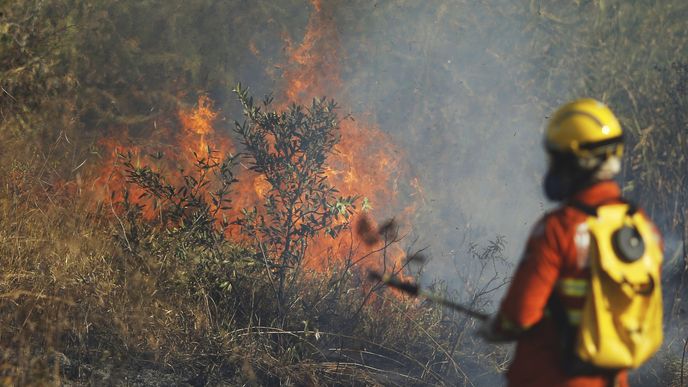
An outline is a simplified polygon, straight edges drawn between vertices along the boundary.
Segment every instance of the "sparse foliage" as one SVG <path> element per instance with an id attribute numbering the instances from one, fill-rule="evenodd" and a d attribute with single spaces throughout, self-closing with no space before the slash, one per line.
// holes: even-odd
<path id="1" fill-rule="evenodd" d="M 143 191 L 137 199 L 139 204 L 130 204 L 128 192 L 123 196 L 130 207 L 134 207 L 136 212 L 140 212 L 146 204 L 140 204 L 142 199 L 150 199 L 147 203 L 149 213 L 155 214 L 155 219 L 171 237 L 191 241 L 195 244 L 210 248 L 225 240 L 225 234 L 230 222 L 223 214 L 231 208 L 229 196 L 231 185 L 239 180 L 234 177 L 233 168 L 236 164 L 236 156 L 226 155 L 222 159 L 209 149 L 204 157 L 195 154 L 194 170 L 189 173 L 181 169 L 178 184 L 171 183 L 171 179 L 154 170 L 149 165 L 135 166 L 131 152 L 119 156 L 127 182 Z"/>
<path id="2" fill-rule="evenodd" d="M 338 191 L 328 183 L 326 172 L 328 156 L 339 141 L 339 124 L 334 101 L 314 99 L 309 108 L 294 104 L 283 112 L 269 111 L 272 98 L 266 97 L 261 106 L 256 106 L 247 90 L 238 85 L 235 90 L 244 110 L 245 122 L 236 124 L 236 130 L 246 150 L 245 156 L 249 161 L 251 169 L 262 176 L 270 187 L 265 191 L 264 208 L 247 210 L 238 222 L 246 233 L 255 239 L 266 259 L 274 263 L 278 282 L 276 295 L 280 305 L 283 305 L 285 288 L 288 281 L 293 281 L 306 254 L 309 242 L 322 231 L 335 238 L 348 224 L 347 219 L 353 211 L 357 196 L 337 196 Z"/>

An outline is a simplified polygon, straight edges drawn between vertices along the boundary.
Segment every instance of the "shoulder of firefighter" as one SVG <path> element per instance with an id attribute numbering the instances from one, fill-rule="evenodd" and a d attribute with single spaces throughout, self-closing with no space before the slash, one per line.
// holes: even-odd
<path id="1" fill-rule="evenodd" d="M 643 212 L 620 198 L 620 191 L 614 182 L 602 182 L 584 193 L 589 197 L 606 197 L 618 200 L 607 200 L 603 206 L 573 200 L 545 216 L 533 227 L 522 258 L 498 313 L 484 324 L 479 333 L 488 341 L 503 341 L 516 340 L 531 333 L 535 335 L 541 322 L 551 320 L 558 326 L 561 334 L 571 336 L 565 351 L 572 352 L 575 357 L 596 367 L 607 369 L 623 369 L 637 367 L 655 353 L 662 341 L 662 308 L 660 282 L 660 269 L 662 258 L 662 241 L 657 229 Z"/>

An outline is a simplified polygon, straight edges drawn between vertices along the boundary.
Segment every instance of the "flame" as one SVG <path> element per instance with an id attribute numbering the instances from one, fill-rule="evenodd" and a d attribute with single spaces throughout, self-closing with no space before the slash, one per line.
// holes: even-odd
<path id="1" fill-rule="evenodd" d="M 311 98 L 325 96 L 332 97 L 339 96 L 342 83 L 340 76 L 339 53 L 341 51 L 339 39 L 336 27 L 333 22 L 333 16 L 328 10 L 324 10 L 319 0 L 311 0 L 314 10 L 310 16 L 304 37 L 300 45 L 293 47 L 293 43 L 287 38 L 286 44 L 289 60 L 284 75 L 286 81 L 285 92 L 285 102 L 294 102 L 307 103 Z"/>
<path id="2" fill-rule="evenodd" d="M 363 217 L 382 218 L 395 214 L 398 224 L 408 224 L 416 207 L 405 203 L 413 194 L 422 197 L 422 188 L 417 179 L 410 179 L 404 153 L 394 145 L 392 139 L 377 126 L 360 119 L 347 119 L 340 122 L 341 139 L 328 159 L 327 177 L 330 183 L 337 188 L 342 196 L 359 195 L 359 210 L 364 197 L 373 206 L 350 219 L 353 224 Z M 167 122 L 156 123 L 152 137 L 144 141 L 130 137 L 125 130 L 101 140 L 101 146 L 109 150 L 94 186 L 101 191 L 101 197 L 113 203 L 121 202 L 125 178 L 115 167 L 118 153 L 131 152 L 134 162 L 151 164 L 150 160 L 144 160 L 148 153 L 163 152 L 165 156 L 159 167 L 168 171 L 183 170 L 192 171 L 196 158 L 220 158 L 237 150 L 230 138 L 215 129 L 217 116 L 210 98 L 201 94 L 194 108 L 183 108 Z M 289 103 L 309 103 L 312 98 L 325 96 L 333 98 L 341 104 L 346 104 L 346 97 L 341 90 L 342 83 L 340 65 L 341 49 L 337 32 L 330 10 L 318 0 L 311 0 L 313 8 L 303 40 L 297 45 L 286 39 L 287 63 L 283 64 L 283 90 L 277 101 L 278 109 L 285 109 Z M 373 249 L 380 248 L 383 242 L 370 247 L 363 238 L 351 230 L 337 239 L 326 236 L 318 237 L 311 242 L 304 263 L 308 268 L 326 272 L 337 263 L 359 261 L 359 267 L 380 270 L 402 266 L 404 253 L 399 244 L 390 245 L 384 253 L 361 260 Z M 228 219 L 237 219 L 242 208 L 251 208 L 262 203 L 271 187 L 264 177 L 244 168 L 239 168 L 237 179 L 240 181 L 233 186 L 232 208 L 219 215 Z M 144 205 L 144 218 L 151 220 L 156 219 L 156 214 L 150 198 L 141 197 L 141 190 L 131 186 L 130 199 L 135 203 Z M 217 152 L 208 155 L 208 146 Z M 178 186 L 182 181 L 170 181 Z M 259 53 L 252 44 L 254 53 Z"/>
<path id="3" fill-rule="evenodd" d="M 134 165 L 141 166 L 141 150 L 138 146 L 128 143 L 123 143 L 114 137 L 107 137 L 99 140 L 99 145 L 103 148 L 109 150 L 101 169 L 92 183 L 91 189 L 96 195 L 97 199 L 108 202 L 112 206 L 119 206 L 124 200 L 124 191 L 122 188 L 127 186 L 126 178 L 116 166 L 120 155 L 130 154 Z M 141 204 L 144 191 L 137 186 L 128 187 L 128 195 L 132 202 L 136 204 Z M 151 205 L 143 207 L 143 215 L 145 219 L 150 220 L 155 219 L 156 215 Z M 128 133 L 125 131 L 121 136 L 128 139 Z"/>
<path id="4" fill-rule="evenodd" d="M 340 125 L 341 139 L 328 160 L 330 166 L 327 171 L 328 180 L 344 196 L 359 195 L 368 199 L 373 206 L 372 217 L 378 217 L 384 214 L 395 214 L 400 224 L 407 224 L 414 211 L 414 206 L 401 207 L 399 183 L 408 173 L 408 167 L 404 162 L 404 153 L 394 145 L 392 139 L 375 125 L 358 120 L 343 120 Z M 341 104 L 346 104 L 346 98 L 341 91 L 342 82 L 340 65 L 341 47 L 332 12 L 318 0 L 312 0 L 313 11 L 309 18 L 305 35 L 300 45 L 294 47 L 291 41 L 287 40 L 287 50 L 290 62 L 285 66 L 284 79 L 286 84 L 283 99 L 285 103 L 296 102 L 304 104 L 313 98 L 324 96 L 333 98 Z M 311 243 L 306 261 L 306 266 L 326 272 L 332 264 L 331 259 L 342 260 L 349 258 L 356 260 L 352 255 L 365 255 L 367 249 L 360 236 L 350 232 L 349 238 L 341 238 L 337 242 L 323 235 Z M 392 266 L 401 267 L 405 253 L 397 243 L 388 247 L 384 260 L 361 261 L 360 266 L 378 270 Z M 421 186 L 407 185 L 406 190 L 415 191 Z M 359 221 L 355 216 L 352 222 Z"/>
<path id="5" fill-rule="evenodd" d="M 177 143 L 186 145 L 191 152 L 200 155 L 207 153 L 208 147 L 207 136 L 213 136 L 213 148 L 223 153 L 227 152 L 228 148 L 233 149 L 227 139 L 214 136 L 213 122 L 218 114 L 212 108 L 212 102 L 206 95 L 201 95 L 198 100 L 197 107 L 189 111 L 179 111 L 179 120 L 182 125 L 181 137 Z"/>
<path id="6" fill-rule="evenodd" d="M 166 178 L 171 179 L 168 183 L 179 186 L 183 183 L 181 175 L 175 171 L 196 171 L 194 166 L 198 159 L 204 159 L 210 162 L 220 162 L 224 155 L 235 153 L 235 147 L 231 139 L 216 132 L 213 124 L 218 114 L 214 111 L 212 102 L 206 95 L 200 95 L 194 108 L 181 108 L 178 112 L 177 117 L 161 123 L 155 122 L 151 136 L 146 139 L 132 137 L 125 128 L 99 140 L 99 145 L 107 151 L 100 170 L 92 185 L 92 190 L 100 201 L 108 202 L 115 206 L 122 203 L 124 196 L 124 186 L 128 191 L 128 199 L 133 204 L 142 205 L 143 217 L 148 220 L 155 220 L 159 215 L 155 210 L 154 199 L 143 196 L 144 190 L 128 183 L 121 166 L 121 155 L 130 155 L 133 166 L 138 167 L 145 165 L 155 166 L 155 171 L 174 173 L 163 173 Z M 231 213 L 223 213 L 227 217 L 239 215 L 238 209 Z M 241 201 L 241 205 L 247 206 L 256 204 L 252 202 Z"/>

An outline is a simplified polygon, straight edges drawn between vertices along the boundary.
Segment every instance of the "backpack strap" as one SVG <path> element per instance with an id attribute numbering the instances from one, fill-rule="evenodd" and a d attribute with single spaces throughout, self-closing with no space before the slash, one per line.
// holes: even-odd
<path id="1" fill-rule="evenodd" d="M 635 203 L 632 203 L 634 202 L 622 198 L 622 201 L 628 205 L 627 215 L 632 216 L 638 211 L 638 208 Z"/>
<path id="2" fill-rule="evenodd" d="M 568 201 L 567 205 L 572 207 L 588 215 L 596 217 L 598 216 L 597 209 L 600 207 L 605 205 L 610 204 L 615 201 L 618 201 L 627 205 L 628 206 L 627 213 L 628 216 L 633 216 L 638 210 L 638 208 L 633 202 L 622 197 L 606 200 L 601 202 L 594 205 L 588 205 L 577 200 L 572 200 Z"/>
<path id="3" fill-rule="evenodd" d="M 568 205 L 590 216 L 597 217 L 597 208 L 601 205 L 591 206 L 583 203 L 579 201 L 573 200 L 572 200 L 568 202 Z"/>

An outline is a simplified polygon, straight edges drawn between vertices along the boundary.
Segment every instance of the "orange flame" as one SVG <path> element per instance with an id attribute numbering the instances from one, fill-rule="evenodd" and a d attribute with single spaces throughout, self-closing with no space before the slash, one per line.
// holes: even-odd
<path id="1" fill-rule="evenodd" d="M 365 124 L 361 121 L 345 120 L 340 123 L 341 139 L 329 157 L 327 175 L 330 183 L 339 190 L 342 196 L 359 195 L 370 202 L 372 218 L 396 214 L 398 224 L 407 224 L 414 210 L 412 205 L 403 206 L 400 193 L 423 194 L 417 179 L 408 179 L 408 167 L 404 162 L 404 153 L 394 145 L 392 139 L 375 125 Z M 289 61 L 285 66 L 283 95 L 278 101 L 282 109 L 290 102 L 305 103 L 315 97 L 327 96 L 335 98 L 340 104 L 346 100 L 341 91 L 339 38 L 330 11 L 318 0 L 312 0 L 313 9 L 303 41 L 297 46 L 286 41 Z M 175 121 L 155 125 L 153 137 L 144 148 L 166 153 L 162 169 L 192 171 L 196 157 L 222 157 L 236 149 L 230 138 L 217 132 L 214 125 L 217 115 L 209 98 L 201 95 L 194 109 L 180 109 Z M 332 263 L 357 260 L 368 253 L 370 248 L 362 237 L 350 232 L 336 240 L 324 235 L 311 242 L 305 263 L 307 267 L 321 271 L 329 271 Z M 125 178 L 114 167 L 118 152 L 130 151 L 137 162 L 142 163 L 144 145 L 138 140 L 135 147 L 126 132 L 102 140 L 101 145 L 110 151 L 94 186 L 100 187 L 102 198 L 112 198 L 113 202 L 121 201 Z M 242 208 L 250 208 L 261 203 L 270 187 L 265 178 L 241 167 L 237 177 L 240 182 L 233 186 L 232 209 L 222 214 L 228 219 L 237 219 Z M 379 270 L 402 265 L 404 253 L 397 243 L 389 247 L 381 259 L 369 258 L 360 262 L 358 266 Z M 140 195 L 142 190 L 133 188 L 129 199 L 144 205 L 144 217 L 151 220 L 156 218 L 155 208 Z M 209 146 L 218 153 L 207 155 Z M 362 198 L 357 205 L 360 210 Z M 371 248 L 380 248 L 379 243 Z"/>
<path id="2" fill-rule="evenodd" d="M 344 196 L 359 195 L 368 199 L 373 206 L 372 215 L 395 214 L 401 223 L 407 223 L 414 207 L 400 208 L 399 197 L 399 180 L 404 178 L 407 167 L 403 162 L 403 152 L 394 146 L 392 139 L 375 125 L 365 124 L 359 121 L 345 120 L 341 124 L 341 140 L 328 160 L 330 165 L 327 174 L 329 180 Z M 285 83 L 284 102 L 306 103 L 312 98 L 324 96 L 333 97 L 341 104 L 345 99 L 340 91 L 342 83 L 340 75 L 340 43 L 333 17 L 329 9 L 318 0 L 312 0 L 313 11 L 309 19 L 306 32 L 300 45 L 293 47 L 291 41 L 286 41 L 290 60 L 284 74 Z M 308 267 L 326 271 L 330 262 L 326 257 L 342 260 L 350 256 L 352 248 L 365 245 L 356 234 L 352 232 L 349 242 L 332 240 L 328 237 L 317 238 L 311 245 L 306 262 Z M 404 253 L 397 243 L 386 251 L 387 261 L 361 261 L 362 266 L 377 270 L 392 266 L 400 267 Z M 416 190 L 413 186 L 408 185 L 405 189 Z M 365 249 L 360 249 L 359 254 L 365 254 Z"/>

